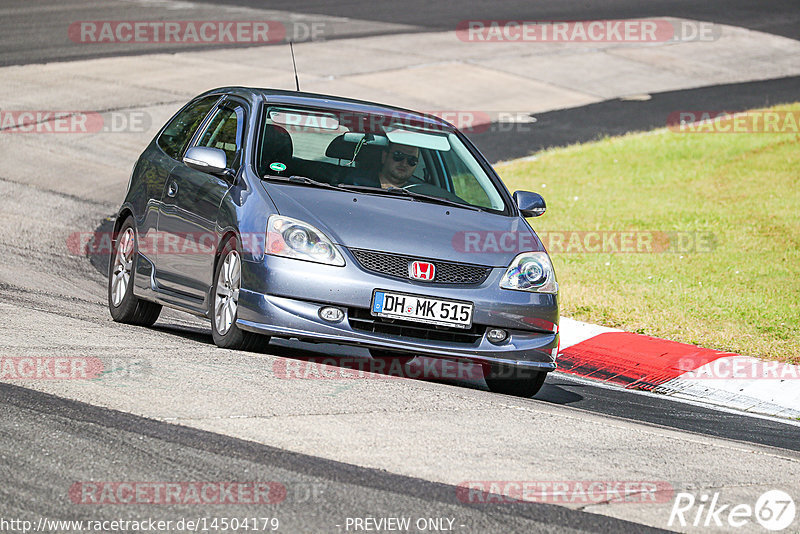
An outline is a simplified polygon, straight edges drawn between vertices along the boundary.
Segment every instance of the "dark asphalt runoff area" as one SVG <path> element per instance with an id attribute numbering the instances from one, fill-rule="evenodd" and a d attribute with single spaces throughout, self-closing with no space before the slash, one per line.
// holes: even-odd
<path id="1" fill-rule="evenodd" d="M 663 532 L 638 524 L 546 503 L 490 503 L 499 496 L 484 495 L 488 503 L 471 503 L 452 486 L 360 467 L 296 453 L 178 425 L 169 424 L 5 384 L 0 385 L 0 500 L 4 517 L 31 521 L 35 526 L 40 519 L 82 521 L 126 520 L 191 521 L 258 518 L 259 528 L 277 518 L 279 533 L 334 533 L 352 531 L 355 518 L 409 518 L 414 533 L 417 521 L 437 520 L 454 531 L 465 533 L 500 532 L 508 533 Z M 271 504 L 250 504 L 245 496 L 240 503 L 196 504 L 187 497 L 182 504 L 138 504 L 110 503 L 115 497 L 104 496 L 104 504 L 87 503 L 91 498 L 100 499 L 103 494 L 85 490 L 84 482 L 96 484 L 104 481 L 198 483 L 213 481 L 275 483 L 275 497 L 265 496 Z M 65 528 L 58 532 L 80 530 Z"/>
<path id="2" fill-rule="evenodd" d="M 531 20 L 550 21 L 619 19 L 669 16 L 736 26 L 796 39 L 800 38 L 800 8 L 796 0 L 711 0 L 700 2 L 693 0 L 609 0 L 601 2 L 588 2 L 584 0 L 506 0 L 499 2 L 480 0 L 447 1 L 409 0 L 402 2 L 299 0 L 198 0 L 195 20 L 214 19 L 200 8 L 218 9 L 238 7 L 284 11 L 313 17 L 334 17 L 404 26 L 388 32 L 398 33 L 454 30 L 462 20 Z M 89 46 L 69 40 L 68 29 L 73 22 L 107 20 L 175 20 L 179 2 L 162 1 L 88 0 L 39 0 L 4 0 L 0 5 L 0 65 L 23 64 L 159 52 L 169 52 L 193 49 L 192 45 L 122 43 L 111 45 Z M 325 38 L 343 38 L 387 32 L 386 28 L 371 31 L 363 26 L 346 24 Z"/>
<path id="3" fill-rule="evenodd" d="M 681 111 L 706 110 L 716 112 L 736 112 L 800 101 L 800 77 L 795 76 L 770 80 L 720 85 L 646 95 L 647 100 L 633 99 L 614 99 L 579 107 L 531 115 L 535 122 L 495 123 L 475 129 L 476 133 L 467 134 L 487 158 L 493 162 L 524 157 L 545 149 L 597 140 L 604 137 L 622 135 L 630 132 L 645 131 L 667 127 L 669 116 Z"/>
<path id="4" fill-rule="evenodd" d="M 800 7 L 795 0 L 710 0 L 703 2 L 692 0 L 612 0 L 590 3 L 583 0 L 506 0 L 499 2 L 480 0 L 447 1 L 409 0 L 401 3 L 360 0 L 332 2 L 321 0 L 312 1 L 278 0 L 198 0 L 195 5 L 213 8 L 234 8 L 239 7 L 282 11 L 305 15 L 308 19 L 332 17 L 405 26 L 392 31 L 398 33 L 454 30 L 461 20 L 529 20 L 550 21 L 620 19 L 652 17 L 676 17 L 737 26 L 800 40 Z M 179 2 L 108 0 L 101 2 L 90 0 L 73 0 L 66 2 L 55 0 L 4 0 L 0 5 L 0 65 L 25 64 L 193 49 L 193 45 L 176 46 L 169 43 L 124 43 L 96 46 L 73 42 L 69 37 L 68 30 L 71 24 L 78 21 L 123 20 L 175 21 L 177 12 L 171 5 Z M 343 38 L 374 34 L 387 34 L 387 29 L 368 30 L 358 24 L 337 26 L 334 35 L 326 34 L 324 38 Z M 205 44 L 194 48 L 207 49 L 211 47 Z M 198 9 L 196 14 L 209 14 Z M 238 45 L 218 45 L 222 48 Z"/>
<path id="5" fill-rule="evenodd" d="M 708 0 L 700 2 L 693 0 L 607 0 L 600 2 L 588 2 L 584 0 L 505 0 L 498 2 L 483 0 L 440 1 L 420 0 L 407 0 L 401 3 L 357 0 L 330 2 L 323 0 L 307 1 L 273 0 L 268 3 L 270 9 L 285 10 L 298 13 L 348 17 L 357 19 L 413 25 L 429 31 L 453 30 L 458 22 L 464 20 L 535 20 L 546 21 L 622 19 L 670 16 L 737 26 L 796 39 L 800 38 L 800 8 L 795 0 Z M 258 0 L 199 0 L 200 2 L 235 6 L 264 7 L 265 3 Z"/>

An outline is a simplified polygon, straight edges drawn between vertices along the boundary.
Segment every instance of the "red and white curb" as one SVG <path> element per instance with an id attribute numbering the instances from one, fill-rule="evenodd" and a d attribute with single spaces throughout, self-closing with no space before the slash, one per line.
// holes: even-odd
<path id="1" fill-rule="evenodd" d="M 562 318 L 560 323 L 561 349 L 557 362 L 559 371 L 632 389 L 644 390 L 676 397 L 754 413 L 795 419 L 800 418 L 800 366 L 768 361 L 623 331 Z"/>

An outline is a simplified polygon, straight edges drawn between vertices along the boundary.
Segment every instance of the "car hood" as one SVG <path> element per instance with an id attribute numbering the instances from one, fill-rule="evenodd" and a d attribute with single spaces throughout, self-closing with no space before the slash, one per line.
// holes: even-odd
<path id="1" fill-rule="evenodd" d="M 327 189 L 262 181 L 263 186 L 273 201 L 279 213 L 311 224 L 323 232 L 335 243 L 344 247 L 380 251 L 404 255 L 497 267 L 506 267 L 518 253 L 526 251 L 543 251 L 544 247 L 524 219 L 431 203 L 410 200 L 406 198 Z"/>

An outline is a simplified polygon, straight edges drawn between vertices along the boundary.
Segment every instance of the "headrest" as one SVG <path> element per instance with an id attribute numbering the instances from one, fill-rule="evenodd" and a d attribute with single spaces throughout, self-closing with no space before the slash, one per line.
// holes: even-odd
<path id="1" fill-rule="evenodd" d="M 268 160 L 272 162 L 276 161 L 286 163 L 291 159 L 293 152 L 293 145 L 291 137 L 287 130 L 280 126 L 268 124 L 264 129 L 262 155 L 262 161 Z"/>
<path id="2" fill-rule="evenodd" d="M 326 156 L 330 158 L 344 160 L 348 161 L 352 160 L 357 143 L 344 141 L 344 134 L 341 134 L 332 140 L 326 150 Z M 366 144 L 360 148 L 356 161 L 360 166 L 365 165 L 373 165 L 380 160 L 380 155 L 384 147 Z"/>
<path id="3" fill-rule="evenodd" d="M 347 160 L 352 160 L 356 145 L 356 143 L 346 142 L 343 133 L 332 140 L 328 146 L 325 154 L 328 158 Z"/>

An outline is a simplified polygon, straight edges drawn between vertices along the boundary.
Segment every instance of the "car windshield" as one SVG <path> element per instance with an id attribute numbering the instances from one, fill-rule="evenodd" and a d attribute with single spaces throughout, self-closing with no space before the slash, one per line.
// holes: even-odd
<path id="1" fill-rule="evenodd" d="M 304 109 L 273 105 L 265 110 L 257 150 L 257 171 L 262 178 L 301 176 L 310 179 L 302 183 L 314 186 L 316 182 L 375 193 L 395 192 L 399 187 L 413 194 L 405 197 L 417 200 L 443 200 L 450 204 L 505 212 L 503 197 L 481 165 L 454 131 L 417 115 L 399 113 L 391 115 L 360 114 L 347 112 Z"/>

